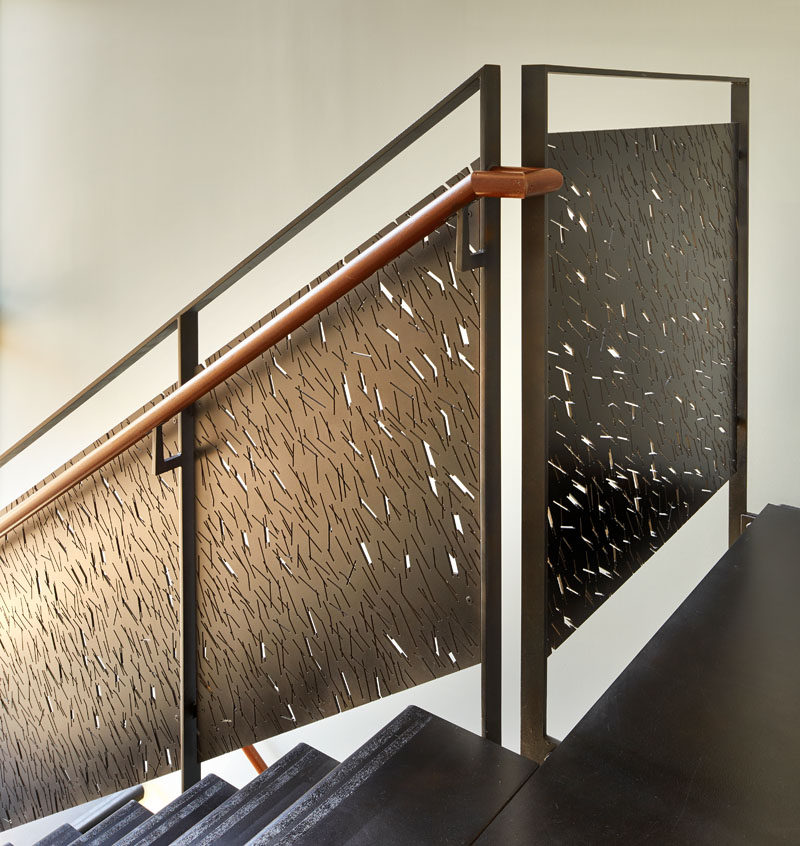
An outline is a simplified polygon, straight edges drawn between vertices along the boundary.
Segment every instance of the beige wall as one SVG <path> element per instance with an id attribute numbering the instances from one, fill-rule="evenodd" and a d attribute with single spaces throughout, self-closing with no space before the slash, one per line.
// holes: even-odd
<path id="1" fill-rule="evenodd" d="M 795 244 L 800 188 L 795 152 L 800 126 L 797 83 L 800 11 L 790 0 L 687 2 L 520 2 L 332 0 L 308 4 L 279 0 L 0 0 L 0 448 L 9 445 L 484 62 L 502 64 L 504 87 L 504 159 L 518 162 L 519 65 L 542 62 L 752 77 L 751 236 L 750 507 L 757 510 L 768 501 L 800 504 L 796 435 L 800 406 L 795 363 L 800 359 L 800 285 Z M 648 574 L 637 575 L 553 662 L 553 731 L 562 735 L 724 547 L 724 502 L 716 501 L 693 529 L 660 555 Z M 514 743 L 518 651 L 513 644 L 519 569 L 519 282 L 515 275 L 518 208 L 505 203 L 504 377 L 505 551 L 509 637 L 506 680 L 510 743 Z M 557 127 L 645 124 L 724 119 L 726 91 L 699 86 L 577 86 L 567 81 L 556 90 L 553 120 Z M 169 346 L 115 391 L 103 396 L 78 420 L 0 474 L 0 491 L 5 502 L 173 379 L 173 351 Z M 264 304 L 277 301 L 390 217 L 416 189 L 408 161 L 391 183 L 391 203 L 370 195 L 322 232 L 317 255 L 308 247 L 263 274 L 256 289 Z M 451 125 L 448 155 L 429 145 L 420 163 L 422 181 L 446 177 L 474 149 Z M 206 322 L 211 348 L 239 330 L 234 303 Z M 443 687 L 444 711 L 472 724 L 475 711 L 463 716 L 454 689 Z M 575 675 L 593 680 L 573 689 Z"/>

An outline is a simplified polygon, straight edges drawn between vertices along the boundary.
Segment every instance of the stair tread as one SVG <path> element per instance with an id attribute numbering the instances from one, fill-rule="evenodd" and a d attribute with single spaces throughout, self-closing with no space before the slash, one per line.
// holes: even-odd
<path id="1" fill-rule="evenodd" d="M 338 762 L 306 744 L 299 744 L 264 772 L 259 775 L 191 829 L 174 842 L 174 846 L 211 846 L 216 843 L 222 846 L 241 846 L 261 831 L 282 812 L 291 805 L 337 766 Z"/>
<path id="2" fill-rule="evenodd" d="M 209 814 L 236 792 L 234 786 L 212 774 L 202 779 L 162 809 L 117 841 L 117 846 L 167 846 Z"/>
<path id="3" fill-rule="evenodd" d="M 43 838 L 36 842 L 35 846 L 65 846 L 72 843 L 79 837 L 81 833 L 68 823 L 60 826 Z"/>
<path id="4" fill-rule="evenodd" d="M 468 843 L 475 839 L 536 769 L 536 764 L 472 733 L 413 706 L 404 711 L 248 843 L 252 846 L 347 844 L 351 846 L 433 843 L 442 846 Z"/>
<path id="5" fill-rule="evenodd" d="M 721 844 L 739 846 L 758 844 L 799 844 L 800 820 L 797 780 L 800 744 L 796 713 L 800 695 L 800 626 L 796 615 L 800 589 L 800 510 L 768 504 L 565 738 L 479 839 L 480 846 L 500 846 L 519 842 L 566 846 L 587 843 L 641 844 Z"/>
<path id="6" fill-rule="evenodd" d="M 74 841 L 72 846 L 114 846 L 118 843 L 119 839 L 152 817 L 152 813 L 137 801 L 131 800 Z"/>

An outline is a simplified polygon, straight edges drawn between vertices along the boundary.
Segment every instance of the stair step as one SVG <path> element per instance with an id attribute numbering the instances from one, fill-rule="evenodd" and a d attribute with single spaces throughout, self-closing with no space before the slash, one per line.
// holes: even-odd
<path id="1" fill-rule="evenodd" d="M 537 767 L 531 761 L 413 706 L 403 712 L 249 842 L 254 846 L 347 844 L 351 846 L 387 846 L 430 843 L 438 846 L 470 844 L 499 812 Z"/>
<path id="2" fill-rule="evenodd" d="M 306 744 L 299 744 L 265 771 L 259 775 L 176 841 L 173 846 L 241 846 L 261 831 L 282 812 L 291 805 L 337 766 L 338 762 Z"/>
<path id="3" fill-rule="evenodd" d="M 203 819 L 236 792 L 233 786 L 211 773 L 162 809 L 117 841 L 117 846 L 167 846 Z"/>
<path id="4" fill-rule="evenodd" d="M 36 842 L 35 846 L 65 846 L 72 843 L 80 837 L 82 833 L 69 824 L 64 824 L 57 828 L 45 837 Z"/>
<path id="5" fill-rule="evenodd" d="M 152 813 L 136 801 L 131 800 L 74 841 L 72 846 L 115 846 L 122 837 L 152 817 Z"/>

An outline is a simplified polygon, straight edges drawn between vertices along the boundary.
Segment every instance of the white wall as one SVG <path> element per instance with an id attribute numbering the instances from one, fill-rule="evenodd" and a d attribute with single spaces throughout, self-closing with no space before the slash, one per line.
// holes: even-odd
<path id="1" fill-rule="evenodd" d="M 759 510 L 767 501 L 800 503 L 795 444 L 800 405 L 793 365 L 800 357 L 800 298 L 794 246 L 800 179 L 793 157 L 800 121 L 797 105 L 799 11 L 793 0 L 634 2 L 546 4 L 532 0 L 406 2 L 389 5 L 359 0 L 303 4 L 286 0 L 0 0 L 0 449 L 13 442 L 484 62 L 503 66 L 504 161 L 519 161 L 519 65 L 538 62 L 751 76 L 750 509 Z M 630 582 L 551 659 L 551 728 L 557 736 L 567 731 L 724 548 L 724 502 L 718 496 L 676 541 Z M 505 675 L 507 744 L 516 746 L 519 651 L 514 644 L 519 584 L 519 290 L 517 253 L 518 205 L 504 203 L 504 564 L 508 628 Z M 664 123 L 724 119 L 725 90 L 696 86 L 562 82 L 555 89 L 554 128 Z M 116 389 L 100 397 L 72 427 L 66 426 L 0 474 L 0 493 L 5 503 L 175 378 L 171 341 Z M 385 222 L 388 206 L 366 193 L 357 208 L 314 230 L 326 242 L 317 254 L 303 249 L 265 269 L 250 292 L 273 304 Z M 419 164 L 424 192 L 472 152 L 452 123 L 441 160 L 430 145 Z M 438 684 L 439 711 L 474 728 L 478 711 L 462 708 L 466 689 L 477 695 L 475 672 Z M 223 306 L 206 324 L 223 340 L 237 330 L 234 305 Z M 345 736 L 351 744 L 371 726 L 366 718 L 341 718 L 329 742 Z M 415 196 L 409 161 L 392 183 L 392 211 L 405 208 L 403 189 Z M 284 744 L 276 740 L 264 750 L 273 758 Z"/>

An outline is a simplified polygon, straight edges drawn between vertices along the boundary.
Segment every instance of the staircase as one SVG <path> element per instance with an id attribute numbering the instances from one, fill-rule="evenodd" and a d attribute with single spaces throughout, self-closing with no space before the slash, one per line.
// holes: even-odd
<path id="1" fill-rule="evenodd" d="M 71 844 L 98 846 L 224 846 L 290 844 L 322 846 L 326 844 L 387 844 L 472 844 L 536 770 L 535 763 L 412 705 L 340 764 L 304 743 L 297 746 L 239 791 L 212 773 L 154 815 L 132 801 L 84 834 L 65 824 L 40 841 L 36 846 L 65 846 Z"/>
<path id="2" fill-rule="evenodd" d="M 685 604 L 687 617 L 652 640 L 655 654 L 674 658 L 654 674 L 646 660 L 638 659 L 533 778 L 552 746 L 545 730 L 548 648 L 557 646 L 723 484 L 730 483 L 729 537 L 738 538 L 746 515 L 747 79 L 691 77 L 731 83 L 731 125 L 631 130 L 624 134 L 546 132 L 548 74 L 593 70 L 529 65 L 523 74 L 523 151 L 531 167 L 499 168 L 499 69 L 485 66 L 0 458 L 0 468 L 152 348 L 176 331 L 180 381 L 0 513 L 0 681 L 28 677 L 0 693 L 0 824 L 181 768 L 185 792 L 155 815 L 132 801 L 89 829 L 89 821 L 58 827 L 38 844 L 164 845 L 730 842 L 731 808 L 746 808 L 744 821 L 759 836 L 779 813 L 761 813 L 749 792 L 730 802 L 730 772 L 748 773 L 757 751 L 728 759 L 764 726 L 797 724 L 783 705 L 800 701 L 799 633 L 769 624 L 793 619 L 799 514 L 775 578 L 764 586 L 754 582 L 756 529 L 735 546 L 706 587 Z M 198 312 L 478 91 L 481 99 L 479 166 L 470 166 L 202 364 L 198 359 Z M 500 741 L 501 665 L 500 197 L 526 200 L 522 217 L 523 402 L 521 757 L 491 741 Z M 411 706 L 341 763 L 302 743 L 240 790 L 213 774 L 200 779 L 200 760 L 481 662 L 483 738 Z M 788 775 L 755 778 L 772 800 L 793 783 L 800 749 L 794 734 L 778 736 Z M 731 658 L 705 723 L 696 718 L 711 700 L 711 672 L 724 660 L 688 661 L 717 638 L 721 658 Z M 673 216 L 695 204 L 702 230 L 677 249 Z M 756 613 L 737 595 L 723 603 L 716 579 L 745 574 Z M 585 433 L 597 431 L 608 447 L 608 468 Z M 252 714 L 234 731 L 232 716 L 252 699 Z M 790 812 L 775 842 L 800 828 Z M 627 176 L 646 170 L 660 187 Z M 627 266 L 628 288 L 609 269 Z M 691 635 L 695 622 L 725 617 Z M 661 823 L 676 812 L 667 841 Z M 731 630 L 733 611 L 742 610 L 739 630 Z M 696 782 L 695 814 L 685 813 Z"/>
<path id="3" fill-rule="evenodd" d="M 83 844 L 92 844 L 92 846 L 113 846 L 128 833 L 136 829 L 152 816 L 151 812 L 142 806 L 136 801 L 129 801 L 128 803 L 92 828 L 88 833 L 82 833 L 71 825 L 67 824 L 60 826 L 39 842 L 48 846 L 62 846 L 69 843 L 75 846 L 83 846 Z"/>

